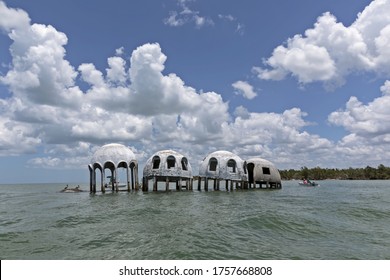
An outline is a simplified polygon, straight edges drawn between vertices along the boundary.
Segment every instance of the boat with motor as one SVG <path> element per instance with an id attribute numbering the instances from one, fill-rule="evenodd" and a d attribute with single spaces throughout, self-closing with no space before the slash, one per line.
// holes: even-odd
<path id="1" fill-rule="evenodd" d="M 312 187 L 319 186 L 319 184 L 315 182 L 311 182 L 310 180 L 304 180 L 304 181 L 297 183 L 301 186 L 303 186 Z"/>

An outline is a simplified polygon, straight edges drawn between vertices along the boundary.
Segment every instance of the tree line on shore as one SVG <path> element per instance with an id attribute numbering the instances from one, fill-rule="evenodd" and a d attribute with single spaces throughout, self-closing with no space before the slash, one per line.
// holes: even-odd
<path id="1" fill-rule="evenodd" d="M 315 180 L 335 179 L 344 180 L 379 180 L 390 179 L 390 167 L 387 167 L 382 164 L 380 164 L 377 168 L 368 166 L 364 168 L 350 168 L 346 169 L 328 168 L 313 167 L 315 168 L 302 167 L 300 170 L 288 169 L 290 170 L 279 170 L 282 180 L 300 180 L 304 178 Z"/>

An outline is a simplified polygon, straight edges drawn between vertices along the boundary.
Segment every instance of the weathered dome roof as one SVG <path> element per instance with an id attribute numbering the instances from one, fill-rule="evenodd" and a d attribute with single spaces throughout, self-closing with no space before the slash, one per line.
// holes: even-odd
<path id="1" fill-rule="evenodd" d="M 247 163 L 249 163 L 260 164 L 266 166 L 273 166 L 275 165 L 271 162 L 265 159 L 258 157 L 254 157 L 249 159 L 248 158 Z"/>
<path id="2" fill-rule="evenodd" d="M 207 155 L 201 163 L 199 169 L 199 175 L 202 177 L 217 178 L 229 180 L 247 180 L 246 170 L 245 163 L 239 156 L 231 152 L 222 150 L 213 152 Z M 213 167 L 212 159 L 216 160 L 215 166 Z"/>
<path id="3" fill-rule="evenodd" d="M 190 164 L 187 158 L 181 154 L 175 151 L 171 150 L 163 150 L 157 152 L 150 157 L 145 164 L 143 171 L 143 177 L 156 176 L 171 176 L 188 177 L 192 177 L 192 169 Z"/>
<path id="4" fill-rule="evenodd" d="M 276 182 L 280 183 L 281 181 L 281 177 L 279 171 L 273 163 L 269 161 L 259 157 L 255 157 L 247 160 L 248 171 L 250 179 L 248 180 L 253 181 L 261 181 Z M 252 166 L 250 165 L 253 164 Z"/>
<path id="5" fill-rule="evenodd" d="M 108 144 L 101 147 L 94 153 L 91 159 L 91 164 L 98 163 L 102 164 L 103 166 L 105 162 L 113 162 L 116 166 L 121 162 L 125 162 L 128 164 L 132 161 L 136 160 L 136 158 L 134 154 L 131 150 L 131 149 L 125 146 L 120 144 L 112 143 L 113 144 Z"/>

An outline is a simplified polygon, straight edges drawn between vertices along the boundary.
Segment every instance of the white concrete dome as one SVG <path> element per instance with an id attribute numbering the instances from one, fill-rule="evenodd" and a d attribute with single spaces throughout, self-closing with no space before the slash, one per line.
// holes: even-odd
<path id="1" fill-rule="evenodd" d="M 125 163 L 129 166 L 131 161 L 136 161 L 136 158 L 134 154 L 131 149 L 125 146 L 120 144 L 112 143 L 113 144 L 108 144 L 101 147 L 94 153 L 91 159 L 91 165 L 98 164 L 102 167 L 108 162 L 113 163 L 117 168 L 120 163 Z"/>
<path id="2" fill-rule="evenodd" d="M 101 147 L 94 153 L 88 166 L 90 173 L 90 192 L 96 192 L 96 185 L 100 182 L 102 192 L 105 192 L 105 188 L 108 187 L 108 182 L 106 185 L 106 178 L 110 178 L 109 184 L 114 191 L 114 187 L 118 191 L 120 185 L 127 185 L 127 190 L 138 188 L 138 163 L 134 154 L 130 148 L 120 144 L 112 143 L 113 144 L 108 144 Z M 118 175 L 118 168 L 122 168 L 126 170 L 126 178 L 125 182 L 119 182 Z M 96 174 L 96 170 L 100 170 L 100 181 Z M 107 168 L 110 175 L 106 176 Z"/>
<path id="3" fill-rule="evenodd" d="M 145 164 L 143 171 L 143 177 L 158 176 L 164 176 L 181 177 L 192 178 L 192 168 L 187 158 L 183 155 L 175 151 L 171 150 L 163 150 L 157 152 L 150 157 Z"/>
<path id="4" fill-rule="evenodd" d="M 281 177 L 279 171 L 273 163 L 269 161 L 259 157 L 255 157 L 247 160 L 247 164 L 248 176 L 249 183 L 258 182 L 264 182 L 281 184 Z"/>
<path id="5" fill-rule="evenodd" d="M 207 155 L 201 163 L 199 169 L 199 176 L 202 177 L 213 178 L 217 178 L 225 180 L 242 180 L 247 181 L 246 166 L 244 161 L 237 155 L 231 152 L 227 151 L 217 151 Z"/>

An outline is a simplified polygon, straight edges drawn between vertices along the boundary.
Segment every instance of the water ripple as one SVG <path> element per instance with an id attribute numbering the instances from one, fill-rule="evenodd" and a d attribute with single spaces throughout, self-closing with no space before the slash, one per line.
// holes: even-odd
<path id="1" fill-rule="evenodd" d="M 0 259 L 205 259 L 390 259 L 390 190 L 387 182 L 371 182 L 365 185 L 361 182 L 328 181 L 321 183 L 321 188 L 300 188 L 293 182 L 284 182 L 283 189 L 276 191 L 261 191 L 254 190 L 226 192 L 174 192 L 144 193 L 140 192 L 95 194 L 84 193 L 63 195 L 51 186 L 25 187 L 3 187 L 0 196 Z"/>

